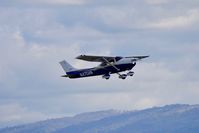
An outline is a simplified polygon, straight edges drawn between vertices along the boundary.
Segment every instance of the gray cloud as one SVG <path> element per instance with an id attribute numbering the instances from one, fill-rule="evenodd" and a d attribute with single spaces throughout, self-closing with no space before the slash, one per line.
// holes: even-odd
<path id="1" fill-rule="evenodd" d="M 9 104 L 8 103 L 4 105 L 0 105 L 0 117 L 1 115 L 0 126 L 1 124 L 0 128 L 8 125 L 14 125 L 12 126 L 16 125 L 17 122 L 26 124 L 24 123 L 31 122 L 41 120 L 47 118 L 47 116 L 45 116 L 45 115 L 38 112 L 34 112 L 30 110 L 26 109 L 28 108 L 23 107 L 18 104 L 13 104 L 15 103 Z"/>
<path id="2" fill-rule="evenodd" d="M 2 6 L 13 6 L 13 7 L 17 6 L 26 7 L 26 6 L 30 7 L 34 6 L 38 7 L 45 6 L 49 7 L 50 6 L 66 6 L 71 5 L 69 6 L 74 5 L 80 5 L 85 4 L 87 0 L 55 0 L 57 1 L 49 0 L 36 0 L 32 1 L 20 0 L 15 0 L 11 2 L 10 1 L 2 0 Z"/>

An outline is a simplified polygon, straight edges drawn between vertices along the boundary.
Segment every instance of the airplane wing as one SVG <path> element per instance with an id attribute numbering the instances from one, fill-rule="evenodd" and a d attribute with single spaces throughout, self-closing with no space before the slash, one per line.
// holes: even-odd
<path id="1" fill-rule="evenodd" d="M 131 56 L 127 57 L 124 58 L 134 58 L 135 60 L 136 61 L 141 60 L 145 58 L 148 58 L 150 56 Z"/>
<path id="2" fill-rule="evenodd" d="M 98 62 L 107 63 L 107 61 L 110 62 L 118 61 L 119 60 L 123 58 L 123 57 L 117 56 L 116 57 L 108 56 L 99 56 L 85 55 L 81 55 L 77 57 L 76 58 L 76 59 L 85 60 L 83 61 Z M 124 57 L 125 58 L 134 58 L 136 62 L 137 61 L 148 57 L 150 56 L 131 56 L 127 57 Z"/>
<path id="3" fill-rule="evenodd" d="M 104 56 L 99 56 L 85 55 L 81 55 L 77 57 L 76 58 L 76 59 L 85 60 L 83 61 L 97 62 L 103 62 L 101 63 L 106 62 L 106 59 L 108 62 L 112 62 L 119 59 L 118 58 L 122 59 L 121 58 L 123 57 L 118 57 Z"/>

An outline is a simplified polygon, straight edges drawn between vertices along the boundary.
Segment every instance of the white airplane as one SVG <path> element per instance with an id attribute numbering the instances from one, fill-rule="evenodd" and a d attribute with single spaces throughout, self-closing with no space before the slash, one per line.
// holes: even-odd
<path id="1" fill-rule="evenodd" d="M 64 60 L 60 62 L 60 63 L 62 67 L 66 73 L 67 74 L 62 76 L 62 77 L 75 78 L 80 78 L 93 76 L 97 76 L 102 75 L 102 78 L 107 80 L 110 78 L 110 74 L 118 74 L 120 79 L 126 79 L 127 76 L 133 76 L 134 74 L 134 72 L 130 71 L 136 64 L 137 61 L 146 58 L 150 56 L 138 56 L 124 57 L 118 56 L 114 57 L 106 56 L 97 56 L 85 55 L 81 55 L 75 58 L 77 59 L 93 62 L 100 62 L 100 65 L 96 67 L 83 69 L 76 69 Z M 128 71 L 128 73 L 126 74 L 120 74 L 120 72 L 125 72 L 123 71 Z"/>

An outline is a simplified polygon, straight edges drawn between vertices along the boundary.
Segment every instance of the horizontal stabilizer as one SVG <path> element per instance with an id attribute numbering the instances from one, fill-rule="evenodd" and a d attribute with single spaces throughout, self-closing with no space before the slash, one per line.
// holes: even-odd
<path id="1" fill-rule="evenodd" d="M 70 77 L 67 75 L 63 75 L 60 77 Z"/>

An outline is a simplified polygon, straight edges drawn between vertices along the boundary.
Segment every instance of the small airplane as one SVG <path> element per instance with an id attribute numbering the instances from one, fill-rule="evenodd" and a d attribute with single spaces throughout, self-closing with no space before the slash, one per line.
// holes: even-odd
<path id="1" fill-rule="evenodd" d="M 97 76 L 102 75 L 102 78 L 107 80 L 110 78 L 110 74 L 118 74 L 120 79 L 126 79 L 127 76 L 133 76 L 135 72 L 131 71 L 130 70 L 135 66 L 137 61 L 146 58 L 150 56 L 136 56 L 124 57 L 118 56 L 114 57 L 108 56 L 97 56 L 85 55 L 81 55 L 75 58 L 77 59 L 93 62 L 100 62 L 100 65 L 96 67 L 83 69 L 77 69 L 73 67 L 68 63 L 64 60 L 60 62 L 59 62 L 62 67 L 66 73 L 67 74 L 62 76 L 62 77 L 75 78 L 80 78 L 93 76 Z M 123 71 L 128 71 L 128 73 L 126 74 L 120 74 L 120 72 L 125 72 Z"/>

